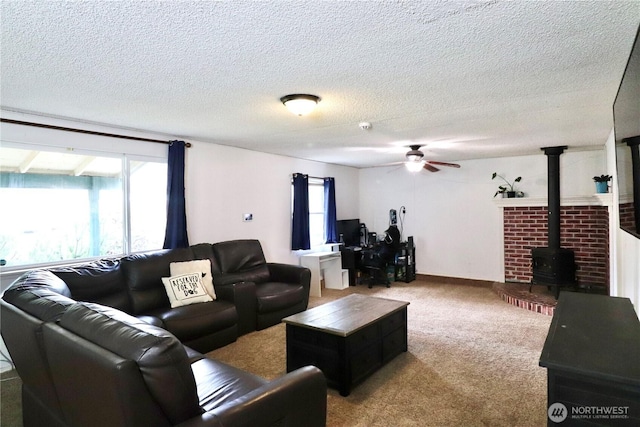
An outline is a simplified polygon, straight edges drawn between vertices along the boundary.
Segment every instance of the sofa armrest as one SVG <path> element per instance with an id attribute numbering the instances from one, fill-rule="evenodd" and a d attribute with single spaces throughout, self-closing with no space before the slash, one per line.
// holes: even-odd
<path id="1" fill-rule="evenodd" d="M 251 282 L 242 282 L 225 285 L 215 285 L 214 281 L 216 296 L 219 299 L 230 302 L 235 305 L 238 316 L 238 334 L 242 335 L 256 330 L 257 312 L 257 300 L 256 296 L 255 283 Z"/>
<path id="2" fill-rule="evenodd" d="M 308 292 L 311 278 L 311 272 L 307 267 L 290 264 L 276 263 L 267 263 L 267 268 L 268 266 L 271 281 L 289 283 L 300 283 Z"/>
<path id="3" fill-rule="evenodd" d="M 327 393 L 326 380 L 323 373 L 317 368 L 313 366 L 306 366 L 270 382 L 242 397 L 180 424 L 181 427 L 209 426 L 259 427 L 261 426 L 304 427 L 326 427 Z"/>

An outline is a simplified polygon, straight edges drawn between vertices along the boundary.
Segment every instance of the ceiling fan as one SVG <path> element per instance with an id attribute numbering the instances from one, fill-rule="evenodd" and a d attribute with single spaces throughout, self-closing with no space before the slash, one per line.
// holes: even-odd
<path id="1" fill-rule="evenodd" d="M 424 153 L 420 149 L 421 145 L 410 145 L 411 150 L 406 153 L 406 158 L 405 165 L 409 171 L 414 172 L 418 172 L 423 169 L 425 169 L 431 172 L 436 172 L 440 170 L 440 169 L 433 165 L 460 168 L 459 164 L 436 161 L 424 160 Z"/>

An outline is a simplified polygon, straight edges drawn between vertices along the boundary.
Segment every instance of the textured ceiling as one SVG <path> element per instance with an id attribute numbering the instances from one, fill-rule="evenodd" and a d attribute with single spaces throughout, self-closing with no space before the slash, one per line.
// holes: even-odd
<path id="1" fill-rule="evenodd" d="M 232 2 L 190 1 L 1 1 L 1 105 L 4 110 L 23 111 L 153 132 L 183 138 L 320 161 L 362 167 L 401 161 L 409 144 L 421 144 L 428 159 L 447 161 L 537 153 L 542 146 L 567 145 L 573 150 L 603 146 L 612 127 L 612 106 L 640 21 L 640 1 L 400 1 L 376 2 L 300 1 Z M 323 99 L 311 116 L 294 117 L 279 101 L 280 96 L 299 92 L 316 94 Z M 357 123 L 369 121 L 373 129 L 363 132 Z"/>

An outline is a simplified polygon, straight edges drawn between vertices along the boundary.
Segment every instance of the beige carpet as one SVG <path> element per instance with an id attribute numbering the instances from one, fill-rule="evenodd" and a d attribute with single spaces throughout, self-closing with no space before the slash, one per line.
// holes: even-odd
<path id="1" fill-rule="evenodd" d="M 546 371 L 537 365 L 551 317 L 518 308 L 504 302 L 488 287 L 442 284 L 435 282 L 415 281 L 409 284 L 395 282 L 391 288 L 358 286 L 343 291 L 323 290 L 323 298 L 311 298 L 310 306 L 315 306 L 354 292 L 408 301 L 408 351 L 395 358 L 363 383 L 355 387 L 349 397 L 341 397 L 334 389 L 329 389 L 327 425 L 332 427 L 345 426 L 546 426 Z M 237 342 L 212 352 L 207 355 L 267 378 L 275 378 L 286 373 L 284 324 L 239 337 Z M 1 397 L 0 426 L 20 426 L 19 380 L 7 379 L 13 376 L 13 371 L 4 374 L 0 385 Z"/>
<path id="2" fill-rule="evenodd" d="M 360 385 L 354 388 L 349 397 L 343 397 L 335 390 L 329 388 L 327 426 L 546 426 L 546 370 L 537 365 L 551 320 L 550 316 L 535 313 L 504 303 L 489 287 L 443 284 L 415 281 L 408 284 L 395 282 L 391 288 L 358 286 L 343 291 L 323 290 L 323 298 L 312 298 L 310 305 L 314 306 L 355 292 L 381 297 L 408 301 L 408 352 L 398 356 Z M 286 371 L 285 329 L 283 324 L 240 337 L 237 342 L 212 352 L 207 355 L 270 379 L 283 375 Z"/>
<path id="3" fill-rule="evenodd" d="M 0 426 L 5 427 L 22 427 L 21 394 L 21 381 L 15 370 L 12 370 L 1 373 L 0 377 Z"/>

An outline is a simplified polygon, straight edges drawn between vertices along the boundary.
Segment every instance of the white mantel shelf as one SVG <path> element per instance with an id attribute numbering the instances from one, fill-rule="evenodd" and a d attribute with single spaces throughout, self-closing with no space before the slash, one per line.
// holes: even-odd
<path id="1" fill-rule="evenodd" d="M 577 196 L 561 197 L 561 206 L 602 206 L 613 207 L 613 202 L 612 193 L 600 193 L 590 196 Z M 493 199 L 494 203 L 500 208 L 509 207 L 543 207 L 548 206 L 547 197 L 522 197 L 520 198 L 497 198 Z"/>

